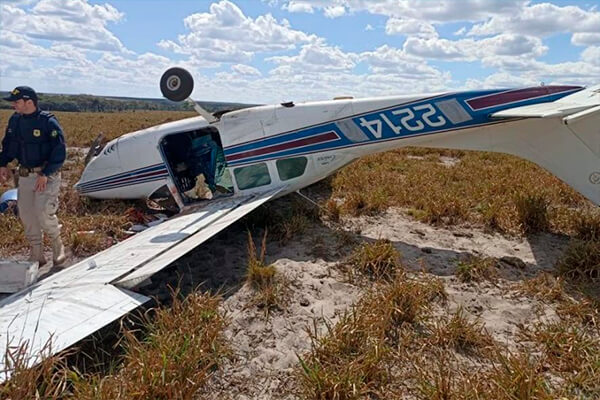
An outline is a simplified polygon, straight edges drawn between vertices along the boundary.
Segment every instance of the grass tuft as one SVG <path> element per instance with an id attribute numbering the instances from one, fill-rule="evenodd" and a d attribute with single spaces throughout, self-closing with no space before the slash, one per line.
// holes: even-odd
<path id="1" fill-rule="evenodd" d="M 501 400 L 550 400 L 556 398 L 551 392 L 550 385 L 546 377 L 542 373 L 544 366 L 541 361 L 526 351 L 518 354 L 507 354 L 497 353 L 496 362 L 493 368 L 486 378 L 490 382 L 494 396 L 486 398 Z"/>
<path id="2" fill-rule="evenodd" d="M 285 279 L 277 274 L 276 268 L 272 265 L 265 264 L 266 242 L 267 231 L 266 230 L 262 240 L 260 255 L 257 255 L 257 251 L 250 232 L 248 232 L 248 263 L 246 277 L 246 281 L 254 290 L 255 294 L 251 304 L 265 309 L 266 313 L 274 309 L 283 309 L 283 301 L 286 291 L 286 284 Z"/>
<path id="3" fill-rule="evenodd" d="M 367 276 L 375 280 L 389 280 L 393 279 L 395 275 L 402 271 L 403 267 L 401 261 L 401 255 L 389 240 L 383 240 L 379 239 L 373 243 L 365 243 L 357 247 L 350 256 L 348 263 L 351 268 L 349 272 L 353 276 L 354 271 Z"/>
<path id="4" fill-rule="evenodd" d="M 458 261 L 456 269 L 456 276 L 463 282 L 480 282 L 484 280 L 488 280 L 494 282 L 498 279 L 498 274 L 496 269 L 497 261 L 493 258 L 485 257 L 481 257 L 473 255 L 469 255 L 466 260 Z"/>
<path id="5" fill-rule="evenodd" d="M 600 241 L 600 213 L 596 212 L 586 212 L 578 215 L 575 219 L 574 229 L 575 231 L 575 236 L 579 239 L 583 241 Z"/>
<path id="6" fill-rule="evenodd" d="M 572 240 L 557 263 L 557 269 L 562 276 L 574 281 L 598 281 L 600 278 L 600 241 L 590 241 Z"/>
<path id="7" fill-rule="evenodd" d="M 61 398 L 69 393 L 68 376 L 65 366 L 65 362 L 68 352 L 63 352 L 57 355 L 51 355 L 51 339 L 40 349 L 41 362 L 32 368 L 28 366 L 29 355 L 27 342 L 16 346 L 9 346 L 7 351 L 4 355 L 5 372 L 10 372 L 11 376 L 9 380 L 0 385 L 0 398 L 5 399 L 56 399 Z"/>
<path id="8" fill-rule="evenodd" d="M 475 321 L 471 322 L 466 315 L 463 308 L 459 307 L 455 313 L 449 318 L 446 317 L 442 318 L 433 325 L 433 333 L 430 341 L 435 345 L 446 347 L 465 354 L 481 354 L 484 349 L 494 346 L 494 341 L 490 334 L 485 330 L 484 324 L 480 321 Z"/>
<path id="9" fill-rule="evenodd" d="M 563 301 L 567 299 L 567 296 L 565 292 L 564 283 L 563 279 L 547 273 L 542 273 L 533 278 L 524 280 L 515 285 L 518 293 L 527 295 L 540 300 L 551 303 Z"/>
<path id="10" fill-rule="evenodd" d="M 548 210 L 549 202 L 544 194 L 529 194 L 525 195 L 516 195 L 515 204 L 517 211 L 518 220 L 521 226 L 523 233 L 527 234 L 543 232 L 547 231 L 549 228 L 549 219 Z"/>

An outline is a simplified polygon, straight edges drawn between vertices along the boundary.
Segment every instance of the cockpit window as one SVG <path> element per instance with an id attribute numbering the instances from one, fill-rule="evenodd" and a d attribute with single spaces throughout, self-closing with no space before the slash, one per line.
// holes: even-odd
<path id="1" fill-rule="evenodd" d="M 271 179 L 269 174 L 267 165 L 263 163 L 237 168 L 234 171 L 235 178 L 239 189 L 242 190 L 263 186 L 271 183 Z"/>
<path id="2" fill-rule="evenodd" d="M 276 161 L 277 170 L 281 181 L 289 180 L 300 176 L 304 174 L 308 161 L 306 157 L 295 157 Z"/>

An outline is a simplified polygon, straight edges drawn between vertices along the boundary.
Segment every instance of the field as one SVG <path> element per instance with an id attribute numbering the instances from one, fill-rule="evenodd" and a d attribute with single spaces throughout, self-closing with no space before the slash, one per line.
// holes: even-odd
<path id="1" fill-rule="evenodd" d="M 111 326 L 83 344 L 80 352 L 52 357 L 35 369 L 20 369 L 12 381 L 0 388 L 1 398 L 128 399 L 164 398 L 415 399 L 600 399 L 600 215 L 595 207 L 559 180 L 529 162 L 501 154 L 408 148 L 362 159 L 304 192 L 320 204 L 318 210 L 290 196 L 264 206 L 165 270 L 144 293 L 156 296 L 156 308 L 142 316 L 125 318 L 121 326 Z M 136 112 L 132 113 L 58 113 L 70 147 L 59 214 L 65 239 L 77 258 L 92 254 L 123 239 L 133 222 L 131 208 L 143 211 L 145 205 L 133 202 L 98 202 L 79 197 L 72 187 L 83 167 L 83 148 L 102 130 L 109 138 L 154 124 L 193 115 L 189 113 Z M 3 258 L 24 253 L 26 246 L 18 219 L 4 214 L 0 218 L 0 248 Z M 0 124 L 5 126 L 9 113 L 1 111 Z M 180 288 L 168 296 L 168 285 Z"/>

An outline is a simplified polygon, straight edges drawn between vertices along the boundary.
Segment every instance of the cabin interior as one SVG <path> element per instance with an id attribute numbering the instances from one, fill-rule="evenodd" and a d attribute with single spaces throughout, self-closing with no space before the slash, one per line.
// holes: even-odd
<path id="1" fill-rule="evenodd" d="M 222 144 L 218 131 L 215 127 L 209 126 L 196 130 L 176 133 L 165 136 L 160 143 L 160 149 L 166 161 L 177 188 L 185 204 L 230 195 L 234 192 L 231 176 L 227 167 Z"/>

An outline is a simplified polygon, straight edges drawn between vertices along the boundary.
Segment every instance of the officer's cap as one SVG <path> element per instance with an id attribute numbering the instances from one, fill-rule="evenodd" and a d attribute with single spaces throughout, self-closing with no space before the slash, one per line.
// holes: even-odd
<path id="1" fill-rule="evenodd" d="M 18 86 L 10 92 L 9 96 L 3 98 L 4 100 L 11 101 L 16 101 L 20 99 L 28 100 L 30 99 L 36 101 L 38 100 L 38 96 L 34 89 L 30 87 L 26 86 Z"/>

